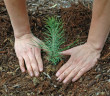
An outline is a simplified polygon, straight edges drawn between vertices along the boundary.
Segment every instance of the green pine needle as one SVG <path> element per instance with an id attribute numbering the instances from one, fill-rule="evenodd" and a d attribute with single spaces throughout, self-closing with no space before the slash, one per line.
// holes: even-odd
<path id="1" fill-rule="evenodd" d="M 46 31 L 44 34 L 46 35 L 44 42 L 45 44 L 45 46 L 41 44 L 40 45 L 41 48 L 47 51 L 48 56 L 47 57 L 47 58 L 51 63 L 55 65 L 60 61 L 61 57 L 61 55 L 59 53 L 61 49 L 61 45 L 65 42 L 64 38 L 64 34 L 63 25 L 62 21 L 56 17 L 49 17 L 45 20 L 46 24 L 46 27 L 45 25 Z"/>
<path id="2" fill-rule="evenodd" d="M 47 60 L 53 64 L 56 65 L 61 59 L 62 55 L 60 55 L 60 51 L 61 52 L 70 48 L 74 46 L 78 41 L 78 39 L 74 42 L 68 46 L 62 49 L 61 46 L 61 45 L 65 43 L 64 34 L 63 24 L 61 20 L 62 19 L 60 19 L 56 17 L 49 17 L 46 19 L 45 20 L 46 26 L 45 24 L 46 31 L 44 32 L 45 36 L 46 34 L 44 42 L 41 41 L 41 43 L 38 43 L 37 42 L 33 40 L 33 42 L 37 43 L 37 44 L 41 47 L 40 48 L 47 52 Z"/>

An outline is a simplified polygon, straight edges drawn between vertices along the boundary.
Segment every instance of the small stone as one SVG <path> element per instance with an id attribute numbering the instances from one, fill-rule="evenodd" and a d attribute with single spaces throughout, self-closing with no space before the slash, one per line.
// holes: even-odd
<path id="1" fill-rule="evenodd" d="M 29 93 L 27 93 L 27 96 L 31 96 L 31 94 Z"/>
<path id="2" fill-rule="evenodd" d="M 108 72 L 106 73 L 110 73 L 110 69 L 106 71 Z"/>
<path id="3" fill-rule="evenodd" d="M 54 96 L 53 92 L 51 95 L 52 96 Z"/>
<path id="4" fill-rule="evenodd" d="M 97 96 L 101 93 L 98 92 L 96 94 Z"/>
<path id="5" fill-rule="evenodd" d="M 101 77 L 101 74 L 97 74 L 99 75 L 96 75 L 95 79 L 97 79 Z"/>
<path id="6" fill-rule="evenodd" d="M 105 95 L 105 92 L 101 92 L 100 94 L 103 95 Z"/>
<path id="7" fill-rule="evenodd" d="M 14 88 L 20 88 L 20 86 L 21 85 L 17 84 L 12 87 Z"/>
<path id="8" fill-rule="evenodd" d="M 86 92 L 88 90 L 83 90 Z"/>
<path id="9" fill-rule="evenodd" d="M 55 88 L 58 86 L 54 85 Z"/>
<path id="10" fill-rule="evenodd" d="M 0 71 L 2 71 L 2 67 L 0 67 Z"/>
<path id="11" fill-rule="evenodd" d="M 7 72 L 7 74 L 12 75 L 14 73 L 12 72 Z"/>
<path id="12" fill-rule="evenodd" d="M 110 79 L 106 80 L 110 83 Z"/>

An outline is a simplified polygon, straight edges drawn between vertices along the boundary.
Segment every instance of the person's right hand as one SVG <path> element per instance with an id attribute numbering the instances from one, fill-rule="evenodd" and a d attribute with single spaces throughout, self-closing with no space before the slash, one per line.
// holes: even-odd
<path id="1" fill-rule="evenodd" d="M 39 47 L 38 47 L 32 46 L 35 45 L 39 46 L 37 45 L 39 44 L 35 44 L 32 40 L 35 40 L 36 42 L 40 42 L 40 40 L 34 36 L 34 35 L 30 33 L 31 34 L 26 34 L 18 38 L 15 38 L 15 46 L 14 44 L 16 54 L 18 58 L 19 62 L 20 68 L 22 72 L 26 72 L 25 65 L 26 65 L 27 70 L 30 76 L 39 76 L 39 72 L 42 72 L 43 70 L 43 65 L 41 57 L 41 51 Z M 24 62 L 25 60 L 25 64 Z"/>

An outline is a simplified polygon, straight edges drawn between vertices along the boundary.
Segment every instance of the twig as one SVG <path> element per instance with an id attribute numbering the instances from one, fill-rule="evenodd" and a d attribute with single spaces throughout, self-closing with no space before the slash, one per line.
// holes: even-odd
<path id="1" fill-rule="evenodd" d="M 102 57 L 102 61 L 103 60 L 110 56 L 110 51 L 108 54 Z"/>
<path id="2" fill-rule="evenodd" d="M 44 72 L 42 73 L 45 75 L 50 79 L 52 78 L 47 74 Z"/>
<path id="3" fill-rule="evenodd" d="M 0 54 L 5 53 L 7 52 L 5 51 L 0 51 Z"/>

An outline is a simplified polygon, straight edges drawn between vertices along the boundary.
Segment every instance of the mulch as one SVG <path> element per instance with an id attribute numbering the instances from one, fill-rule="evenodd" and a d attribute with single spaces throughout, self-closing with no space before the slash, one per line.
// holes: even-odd
<path id="1" fill-rule="evenodd" d="M 39 78 L 34 77 L 30 77 L 27 73 L 21 73 L 16 55 L 14 51 L 14 38 L 13 31 L 8 14 L 2 1 L 0 1 L 0 96 L 110 96 L 110 35 L 108 38 L 103 49 L 101 59 L 97 62 L 96 66 L 86 73 L 77 81 L 68 85 L 63 85 L 62 83 L 58 83 L 56 80 L 55 72 L 67 61 L 69 57 L 66 57 L 61 61 L 56 66 L 49 63 L 45 58 L 45 53 L 42 53 L 42 55 L 44 66 L 44 72 L 40 74 Z M 45 30 L 44 26 L 45 24 L 43 21 L 46 16 L 51 16 L 55 15 L 61 17 L 62 20 L 64 24 L 66 42 L 65 43 L 64 47 L 73 42 L 78 38 L 79 40 L 75 46 L 82 44 L 86 42 L 91 20 L 91 18 L 92 10 L 86 7 L 83 4 L 79 3 L 78 5 L 74 4 L 69 8 L 64 8 L 58 9 L 51 11 L 46 12 L 45 10 L 42 10 L 42 12 L 36 11 L 35 14 L 31 14 L 29 11 L 29 15 L 31 27 L 33 34 L 42 40 L 44 39 L 43 36 L 43 31 Z"/>

